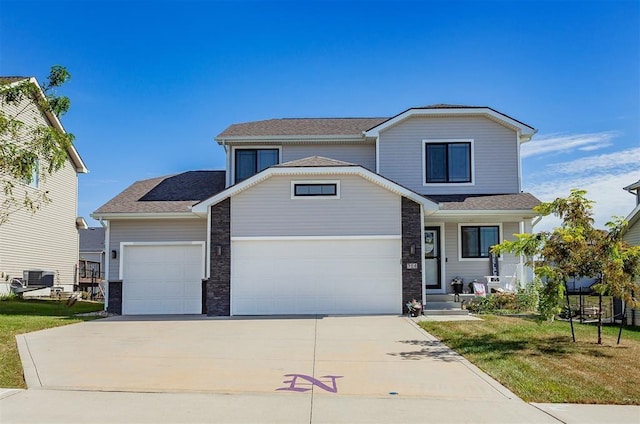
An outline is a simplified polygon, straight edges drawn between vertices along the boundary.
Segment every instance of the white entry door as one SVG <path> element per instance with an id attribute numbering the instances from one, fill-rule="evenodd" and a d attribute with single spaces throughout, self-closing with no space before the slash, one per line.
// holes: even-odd
<path id="1" fill-rule="evenodd" d="M 123 315 L 144 314 L 202 314 L 202 280 L 204 273 L 204 243 L 190 243 L 188 244 L 160 244 L 156 245 L 134 244 L 124 244 L 121 251 L 121 278 L 123 282 Z"/>
<path id="2" fill-rule="evenodd" d="M 323 239 L 298 239 L 232 240 L 231 287 L 232 315 L 313 314 L 354 314 L 377 313 L 401 313 L 402 304 L 401 263 L 401 239 L 392 238 Z"/>

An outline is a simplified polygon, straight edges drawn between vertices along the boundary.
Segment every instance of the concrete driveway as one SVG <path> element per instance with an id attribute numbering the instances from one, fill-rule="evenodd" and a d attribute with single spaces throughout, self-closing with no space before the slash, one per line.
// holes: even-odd
<path id="1" fill-rule="evenodd" d="M 382 316 L 211 319 L 195 317 L 111 318 L 31 333 L 17 337 L 29 389 L 24 395 L 2 400 L 5 413 L 28 403 L 75 402 L 90 404 L 91 399 L 100 396 L 98 411 L 87 411 L 79 422 L 111 422 L 124 419 L 133 422 L 392 422 L 423 420 L 446 422 L 559 422 L 540 410 L 524 402 L 404 317 Z M 120 402 L 121 408 L 106 407 Z"/>

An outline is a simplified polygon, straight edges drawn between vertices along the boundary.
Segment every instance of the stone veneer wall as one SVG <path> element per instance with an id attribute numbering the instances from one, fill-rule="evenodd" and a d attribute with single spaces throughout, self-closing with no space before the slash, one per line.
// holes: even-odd
<path id="1" fill-rule="evenodd" d="M 422 240 L 421 209 L 419 204 L 403 196 L 402 201 L 402 285 L 403 311 L 405 303 L 413 299 L 422 302 L 422 269 L 421 246 Z M 407 269 L 407 263 L 417 263 L 417 269 Z M 411 247 L 414 246 L 414 253 L 411 255 Z"/>
<path id="2" fill-rule="evenodd" d="M 120 315 L 122 314 L 122 287 L 123 281 L 119 280 L 108 281 L 108 303 L 107 312 Z"/>
<path id="3" fill-rule="evenodd" d="M 210 277 L 206 285 L 206 294 L 205 292 L 206 307 L 202 307 L 208 316 L 230 316 L 230 281 L 231 259 L 230 220 L 230 199 L 228 198 L 223 201 L 211 207 L 211 223 L 210 244 L 209 248 L 210 256 Z M 218 254 L 218 245 L 220 248 L 220 254 Z"/>

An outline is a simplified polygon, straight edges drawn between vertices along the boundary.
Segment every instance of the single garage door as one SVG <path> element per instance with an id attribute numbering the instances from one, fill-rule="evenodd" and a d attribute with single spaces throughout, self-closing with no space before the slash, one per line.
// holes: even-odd
<path id="1" fill-rule="evenodd" d="M 306 239 L 232 240 L 232 278 L 231 283 L 232 315 L 307 314 L 352 314 L 375 313 L 401 313 L 401 239 L 386 238 L 331 239 Z"/>
<path id="2" fill-rule="evenodd" d="M 123 281 L 123 314 L 133 315 L 142 314 L 200 314 L 202 310 L 202 282 L 204 266 L 203 259 L 204 243 L 196 244 L 132 245 L 123 245 L 122 252 L 122 268 L 121 277 Z"/>

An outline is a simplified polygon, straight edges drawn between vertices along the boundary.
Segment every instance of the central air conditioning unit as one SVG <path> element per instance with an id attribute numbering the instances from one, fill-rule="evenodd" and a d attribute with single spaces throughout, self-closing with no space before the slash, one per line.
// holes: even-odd
<path id="1" fill-rule="evenodd" d="M 39 270 L 23 270 L 23 279 L 26 286 L 31 286 L 52 287 L 54 284 L 55 272 L 51 271 Z"/>

